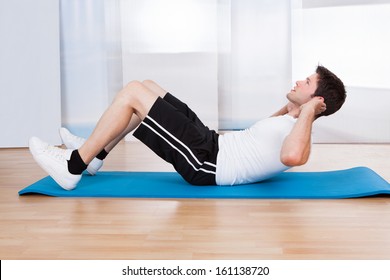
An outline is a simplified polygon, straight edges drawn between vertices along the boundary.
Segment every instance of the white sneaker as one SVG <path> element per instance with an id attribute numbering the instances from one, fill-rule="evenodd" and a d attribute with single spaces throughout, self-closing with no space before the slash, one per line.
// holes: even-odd
<path id="1" fill-rule="evenodd" d="M 63 127 L 59 129 L 60 136 L 63 142 L 68 149 L 78 149 L 85 143 L 86 139 L 80 137 L 72 134 L 69 130 Z M 88 164 L 87 168 L 87 172 L 91 175 L 95 175 L 102 166 L 104 161 L 97 158 L 95 158 Z"/>
<path id="2" fill-rule="evenodd" d="M 66 190 L 71 190 L 75 188 L 77 184 L 80 180 L 82 176 L 78 175 L 71 174 L 68 170 L 68 162 L 67 162 L 70 158 L 73 150 L 67 149 L 61 149 L 50 145 L 42 141 L 36 137 L 32 137 L 29 141 L 29 147 L 30 151 L 34 158 L 41 168 L 45 170 L 60 186 Z"/>

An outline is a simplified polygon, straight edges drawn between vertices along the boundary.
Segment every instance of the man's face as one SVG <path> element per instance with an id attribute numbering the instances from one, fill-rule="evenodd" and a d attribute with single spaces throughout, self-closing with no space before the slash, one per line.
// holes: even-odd
<path id="1" fill-rule="evenodd" d="M 291 102 L 299 106 L 304 104 L 311 100 L 312 96 L 315 92 L 317 88 L 318 76 L 316 72 L 304 80 L 298 81 L 297 81 L 295 86 L 294 87 L 287 95 L 287 99 Z"/>

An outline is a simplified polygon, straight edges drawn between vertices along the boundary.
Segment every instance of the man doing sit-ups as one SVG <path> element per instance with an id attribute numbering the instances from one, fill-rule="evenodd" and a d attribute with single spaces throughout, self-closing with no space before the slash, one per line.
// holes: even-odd
<path id="1" fill-rule="evenodd" d="M 323 66 L 318 66 L 315 73 L 301 81 L 297 81 L 295 87 L 287 94 L 288 104 L 270 117 L 259 121 L 247 129 L 228 133 L 221 135 L 205 126 L 189 107 L 152 81 L 148 80 L 142 82 L 134 81 L 126 85 L 116 96 L 112 103 L 102 116 L 90 137 L 86 140 L 73 135 L 66 129 L 60 129 L 61 137 L 68 149 L 63 149 L 51 146 L 34 137 L 29 140 L 30 151 L 37 162 L 63 189 L 70 190 L 76 187 L 86 169 L 92 176 L 100 169 L 106 156 L 124 136 L 135 129 L 133 135 L 149 147 L 160 157 L 173 165 L 175 169 L 188 183 L 196 185 L 231 185 L 253 183 L 269 178 L 292 167 L 306 164 L 310 154 L 312 125 L 317 118 L 335 113 L 340 109 L 346 98 L 345 87 L 339 78 Z"/>

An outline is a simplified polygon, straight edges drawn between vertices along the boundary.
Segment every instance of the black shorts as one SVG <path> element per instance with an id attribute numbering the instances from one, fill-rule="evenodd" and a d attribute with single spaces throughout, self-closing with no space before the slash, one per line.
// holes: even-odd
<path id="1" fill-rule="evenodd" d="M 146 117 L 133 134 L 137 138 L 146 145 L 164 160 L 172 164 L 177 172 L 189 183 L 195 185 L 215 185 L 216 167 L 216 162 L 218 150 L 218 134 L 204 125 L 192 110 L 184 103 L 179 100 L 168 92 L 163 99 L 159 97 L 154 104 Z"/>

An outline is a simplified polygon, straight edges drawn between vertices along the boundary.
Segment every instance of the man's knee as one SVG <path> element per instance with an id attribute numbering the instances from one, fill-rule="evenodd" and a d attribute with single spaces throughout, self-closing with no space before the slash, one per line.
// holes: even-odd
<path id="1" fill-rule="evenodd" d="M 142 82 L 135 80 L 130 82 L 118 93 L 117 97 L 123 102 L 133 104 L 144 101 L 146 99 L 151 99 L 155 100 L 159 96 L 163 97 L 167 93 L 163 89 L 159 88 L 159 86 L 154 82 L 150 80 L 146 80 Z"/>
<path id="2" fill-rule="evenodd" d="M 126 105 L 134 109 L 136 114 L 142 119 L 144 118 L 149 111 L 151 107 L 154 103 L 158 95 L 155 94 L 140 81 L 131 81 L 120 91 L 116 97 L 116 102 Z"/>
<path id="3" fill-rule="evenodd" d="M 140 91 L 142 87 L 144 87 L 142 83 L 138 81 L 135 80 L 130 82 L 125 86 L 123 88 L 116 96 L 116 99 L 123 103 L 132 103 L 136 94 Z"/>
<path id="4" fill-rule="evenodd" d="M 127 84 L 124 88 L 126 91 L 131 92 L 137 91 L 144 87 L 143 83 L 139 81 L 135 80 L 133 81 L 132 81 L 128 83 Z"/>
<path id="5" fill-rule="evenodd" d="M 152 87 L 156 85 L 156 83 L 152 80 L 149 79 L 142 81 L 142 84 L 147 87 Z"/>

